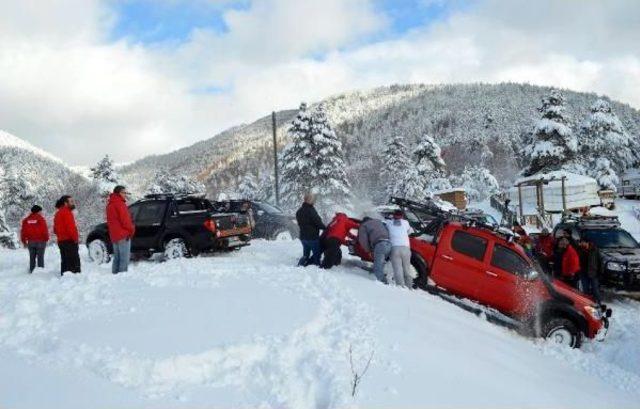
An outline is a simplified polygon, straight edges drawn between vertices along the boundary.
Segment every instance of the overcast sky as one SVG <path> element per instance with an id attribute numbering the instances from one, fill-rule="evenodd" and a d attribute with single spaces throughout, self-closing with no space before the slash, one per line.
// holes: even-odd
<path id="1" fill-rule="evenodd" d="M 297 107 L 302 100 L 313 102 L 339 92 L 395 83 L 499 82 L 504 81 L 527 82 L 602 93 L 640 109 L 640 1 L 552 0 L 453 0 L 35 0 L 0 0 L 0 127 L 47 150 L 71 164 L 92 164 L 107 152 L 118 162 L 130 161 L 148 154 L 163 153 L 209 137 L 231 126 L 256 119 L 274 110 Z"/>

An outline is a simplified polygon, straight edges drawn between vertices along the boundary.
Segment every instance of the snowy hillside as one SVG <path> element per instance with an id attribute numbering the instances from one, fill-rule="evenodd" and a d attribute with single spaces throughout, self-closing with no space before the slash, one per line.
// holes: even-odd
<path id="1" fill-rule="evenodd" d="M 40 204 L 44 210 L 45 217 L 51 218 L 54 212 L 54 201 L 64 194 L 74 195 L 78 202 L 78 208 L 83 210 L 79 215 L 78 221 L 83 232 L 92 224 L 101 218 L 103 210 L 100 200 L 97 196 L 93 185 L 83 176 L 52 155 L 11 134 L 0 131 L 0 172 L 3 177 L 3 197 L 0 201 L 0 206 L 5 212 L 9 225 L 15 229 L 33 204 Z"/>
<path id="2" fill-rule="evenodd" d="M 522 167 L 519 161 L 520 150 L 534 128 L 534 120 L 539 118 L 540 99 L 551 90 L 546 87 L 510 83 L 497 85 L 483 84 L 453 85 L 399 85 L 337 95 L 320 102 L 324 104 L 330 121 L 343 143 L 348 165 L 348 175 L 357 195 L 363 197 L 380 188 L 379 172 L 382 152 L 390 136 L 401 133 L 413 148 L 419 136 L 425 133 L 431 134 L 442 148 L 442 153 L 450 171 L 460 173 L 467 164 L 485 163 L 501 183 L 507 185 L 516 178 Z M 269 115 L 249 125 L 238 126 L 210 139 L 169 154 L 145 158 L 121 170 L 131 185 L 145 187 L 159 167 L 198 177 L 213 192 L 234 188 L 248 171 L 255 174 L 272 169 L 271 137 L 271 119 Z M 576 129 L 587 118 L 590 106 L 599 98 L 594 94 L 565 91 L 567 115 Z M 626 104 L 612 102 L 612 107 L 628 133 L 637 141 L 640 136 L 640 113 Z M 278 112 L 278 133 L 281 146 L 286 143 L 286 131 L 296 111 Z"/>
<path id="3" fill-rule="evenodd" d="M 299 252 L 298 242 L 257 242 L 239 252 L 163 263 L 138 262 L 129 273 L 113 277 L 108 266 L 98 267 L 85 262 L 83 274 L 57 277 L 57 251 L 47 251 L 47 269 L 27 276 L 24 251 L 0 251 L 0 407 L 52 409 L 134 407 L 139 408 L 248 407 L 332 408 L 351 407 L 563 407 L 634 408 L 640 399 L 640 355 L 637 347 L 639 302 L 613 301 L 614 314 L 608 339 L 604 343 L 589 342 L 580 350 L 569 350 L 528 339 L 490 323 L 439 298 L 420 291 L 412 291 L 381 285 L 350 258 L 342 267 L 329 271 L 293 267 Z M 355 371 L 361 371 L 372 354 L 372 363 L 353 399 L 348 349 L 352 348 Z"/>
<path id="4" fill-rule="evenodd" d="M 50 153 L 38 148 L 27 142 L 7 132 L 0 129 L 0 149 L 11 149 L 13 148 L 21 150 L 28 151 L 38 156 L 61 163 L 63 162 L 60 159 Z"/>

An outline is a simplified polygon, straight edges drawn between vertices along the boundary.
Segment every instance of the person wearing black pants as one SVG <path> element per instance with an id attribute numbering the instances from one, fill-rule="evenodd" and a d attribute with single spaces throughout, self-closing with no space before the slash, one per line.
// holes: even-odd
<path id="1" fill-rule="evenodd" d="M 324 253 L 324 257 L 321 264 L 321 267 L 327 269 L 340 265 L 342 260 L 341 241 L 334 237 L 324 237 L 322 240 L 323 249 Z"/>
<path id="2" fill-rule="evenodd" d="M 60 198 L 56 203 L 57 210 L 54 219 L 54 233 L 56 234 L 61 257 L 61 276 L 66 272 L 81 273 L 79 253 L 79 236 L 73 212 L 75 205 L 73 198 L 67 195 Z"/>
<path id="3" fill-rule="evenodd" d="M 79 246 L 77 242 L 71 241 L 65 241 L 57 243 L 59 247 L 61 258 L 61 273 L 68 272 L 77 273 L 81 273 L 81 267 L 79 255 Z"/>

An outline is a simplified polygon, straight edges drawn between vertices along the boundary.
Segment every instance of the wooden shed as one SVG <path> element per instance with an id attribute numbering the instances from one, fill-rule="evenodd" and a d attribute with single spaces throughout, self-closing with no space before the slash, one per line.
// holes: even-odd
<path id="1" fill-rule="evenodd" d="M 434 195 L 442 200 L 450 203 L 460 210 L 465 210 L 468 203 L 467 196 L 466 192 L 464 188 L 454 188 L 435 192 Z"/>

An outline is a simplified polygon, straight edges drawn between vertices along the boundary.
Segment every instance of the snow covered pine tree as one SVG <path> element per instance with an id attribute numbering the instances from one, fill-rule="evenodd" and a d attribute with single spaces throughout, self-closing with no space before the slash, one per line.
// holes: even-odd
<path id="1" fill-rule="evenodd" d="M 390 139 L 383 153 L 383 165 L 381 175 L 387 196 L 395 196 L 420 201 L 424 199 L 426 195 L 424 182 L 419 175 L 418 170 L 408 153 L 409 151 L 405 143 L 402 135 L 395 133 Z"/>
<path id="2" fill-rule="evenodd" d="M 118 177 L 115 171 L 113 162 L 107 154 L 105 157 L 99 161 L 96 165 L 90 169 L 92 178 L 97 185 L 101 195 L 108 195 L 118 183 Z"/>
<path id="3" fill-rule="evenodd" d="M 200 182 L 184 175 L 174 175 L 165 170 L 161 170 L 156 173 L 151 184 L 147 190 L 147 194 L 166 194 L 170 193 L 174 194 L 183 195 L 189 194 L 200 195 L 205 193 L 205 186 Z"/>
<path id="4" fill-rule="evenodd" d="M 615 190 L 615 186 L 618 182 L 617 172 L 624 172 L 627 168 L 632 167 L 636 159 L 633 149 L 633 141 L 625 131 L 621 122 L 612 110 L 610 104 L 603 99 L 599 99 L 591 106 L 591 114 L 581 127 L 579 135 L 580 162 L 588 175 L 594 177 L 598 182 L 601 188 Z"/>
<path id="5" fill-rule="evenodd" d="M 238 191 L 237 193 L 240 199 L 255 200 L 258 192 L 259 188 L 257 184 L 253 175 L 248 172 L 242 179 L 238 186 Z"/>
<path id="6" fill-rule="evenodd" d="M 529 165 L 524 173 L 526 177 L 537 173 L 558 170 L 572 161 L 577 151 L 577 143 L 570 126 L 570 122 L 565 112 L 563 95 L 559 90 L 553 89 L 548 96 L 542 99 L 542 105 L 539 109 L 543 117 L 536 123 L 531 144 L 525 147 L 524 152 L 529 161 Z"/>
<path id="7" fill-rule="evenodd" d="M 14 190 L 15 185 L 12 182 L 13 178 L 7 176 L 3 167 L 0 165 L 0 247 L 15 249 L 19 247 L 19 243 L 17 235 L 9 225 L 6 215 L 6 211 L 12 206 L 12 200 L 11 195 L 16 192 Z"/>
<path id="8" fill-rule="evenodd" d="M 479 202 L 500 191 L 499 183 L 489 170 L 482 166 L 471 166 L 465 168 L 462 174 L 456 178 L 456 184 L 464 188 L 470 201 Z"/>
<path id="9" fill-rule="evenodd" d="M 423 184 L 424 196 L 430 195 L 435 191 L 447 189 L 451 188 L 451 184 L 445 176 L 445 170 L 446 164 L 442 157 L 440 147 L 430 135 L 424 133 L 420 139 L 417 146 L 414 150 L 413 153 L 416 158 L 416 168 L 419 176 Z"/>
<path id="10" fill-rule="evenodd" d="M 350 185 L 346 177 L 346 166 L 342 149 L 342 144 L 329 124 L 323 106 L 316 107 L 313 111 L 309 111 L 306 104 L 302 103 L 299 111 L 288 131 L 292 141 L 284 150 L 280 160 L 283 171 L 282 178 L 282 202 L 287 210 L 293 210 L 301 203 L 304 193 L 310 191 L 318 195 L 317 207 L 326 217 L 337 209 L 350 207 Z"/>

